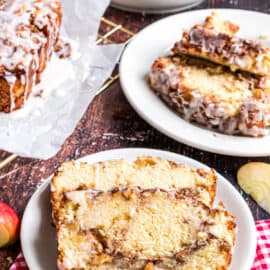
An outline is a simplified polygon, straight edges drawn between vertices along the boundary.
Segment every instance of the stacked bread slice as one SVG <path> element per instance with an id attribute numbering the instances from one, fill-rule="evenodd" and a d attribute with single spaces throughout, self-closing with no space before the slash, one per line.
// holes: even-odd
<path id="1" fill-rule="evenodd" d="M 182 270 L 201 269 L 228 269 L 231 260 L 232 250 L 235 240 L 235 224 L 234 217 L 226 210 L 221 202 L 217 208 L 213 208 L 216 191 L 216 176 L 213 170 L 207 171 L 200 169 L 192 169 L 187 166 L 168 161 L 162 158 L 140 157 L 134 162 L 124 160 L 109 161 L 93 164 L 68 162 L 63 164 L 56 174 L 51 183 L 52 193 L 53 217 L 57 232 L 58 250 L 58 269 L 68 270 L 109 269 L 117 270 L 124 269 L 177 269 Z"/>
<path id="2" fill-rule="evenodd" d="M 270 86 L 269 82 L 270 70 L 270 50 L 258 42 L 237 37 L 238 26 L 230 22 L 221 20 L 214 12 L 211 16 L 207 17 L 204 23 L 193 26 L 190 30 L 184 32 L 181 40 L 174 45 L 171 55 L 158 58 L 153 65 L 149 76 L 150 86 L 165 102 L 187 120 L 201 124 L 227 134 L 238 134 L 250 136 L 263 136 L 269 134 L 270 116 Z"/>

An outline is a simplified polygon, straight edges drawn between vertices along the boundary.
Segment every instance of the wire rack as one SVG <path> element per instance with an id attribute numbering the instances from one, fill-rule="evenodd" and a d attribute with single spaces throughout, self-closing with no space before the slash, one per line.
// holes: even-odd
<path id="1" fill-rule="evenodd" d="M 101 20 L 101 24 L 103 24 L 105 29 L 106 29 L 105 33 L 99 34 L 97 39 L 96 44 L 100 45 L 101 44 L 111 44 L 115 43 L 113 39 L 114 35 L 119 31 L 125 35 L 124 38 L 124 42 L 128 42 L 132 39 L 135 34 L 135 33 L 126 28 L 121 25 L 114 22 L 102 16 Z M 100 95 L 100 94 L 106 90 L 114 83 L 119 79 L 119 74 L 117 73 L 109 77 L 108 79 L 101 88 L 97 91 L 96 96 Z M 6 158 L 1 161 L 0 162 L 0 170 L 2 169 L 17 158 L 17 155 L 13 154 L 11 154 Z"/>

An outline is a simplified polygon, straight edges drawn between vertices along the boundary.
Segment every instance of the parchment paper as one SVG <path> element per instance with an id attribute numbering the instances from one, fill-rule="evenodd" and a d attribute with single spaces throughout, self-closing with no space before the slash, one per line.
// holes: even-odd
<path id="1" fill-rule="evenodd" d="M 65 140 L 72 132 L 98 90 L 110 75 L 123 49 L 123 45 L 116 45 L 96 46 L 95 42 L 99 26 L 100 18 L 109 4 L 110 0 L 62 0 L 63 8 L 63 13 L 62 36 L 71 41 L 73 48 L 72 58 L 60 60 L 57 56 L 53 56 L 44 73 L 40 85 L 36 86 L 32 94 L 24 108 L 8 114 L 0 113 L 0 148 L 7 151 L 17 154 L 21 156 L 44 159 L 48 159 L 56 154 Z M 42 96 L 36 94 L 42 92 Z"/>

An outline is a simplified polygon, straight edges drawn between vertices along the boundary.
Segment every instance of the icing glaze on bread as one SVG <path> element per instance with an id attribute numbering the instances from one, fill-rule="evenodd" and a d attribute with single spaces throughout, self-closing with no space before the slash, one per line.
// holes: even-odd
<path id="1" fill-rule="evenodd" d="M 22 107 L 31 92 L 34 85 L 40 80 L 40 76 L 52 54 L 55 45 L 58 39 L 61 22 L 62 13 L 61 8 L 61 2 L 58 0 L 6 0 L 0 2 L 0 111 L 9 112 Z"/>

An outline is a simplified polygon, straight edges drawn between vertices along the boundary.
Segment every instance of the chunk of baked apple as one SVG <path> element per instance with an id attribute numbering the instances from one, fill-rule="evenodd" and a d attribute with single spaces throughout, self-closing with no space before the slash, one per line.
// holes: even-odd
<path id="1" fill-rule="evenodd" d="M 17 214 L 11 207 L 4 203 L 0 201 L 0 248 L 13 243 L 17 240 L 19 233 L 20 220 Z"/>
<path id="2" fill-rule="evenodd" d="M 238 170 L 237 177 L 238 182 L 240 186 L 247 194 L 251 195 L 254 200 L 263 208 L 270 214 L 270 164 L 265 163 L 261 162 L 251 162 L 244 165 Z"/>

